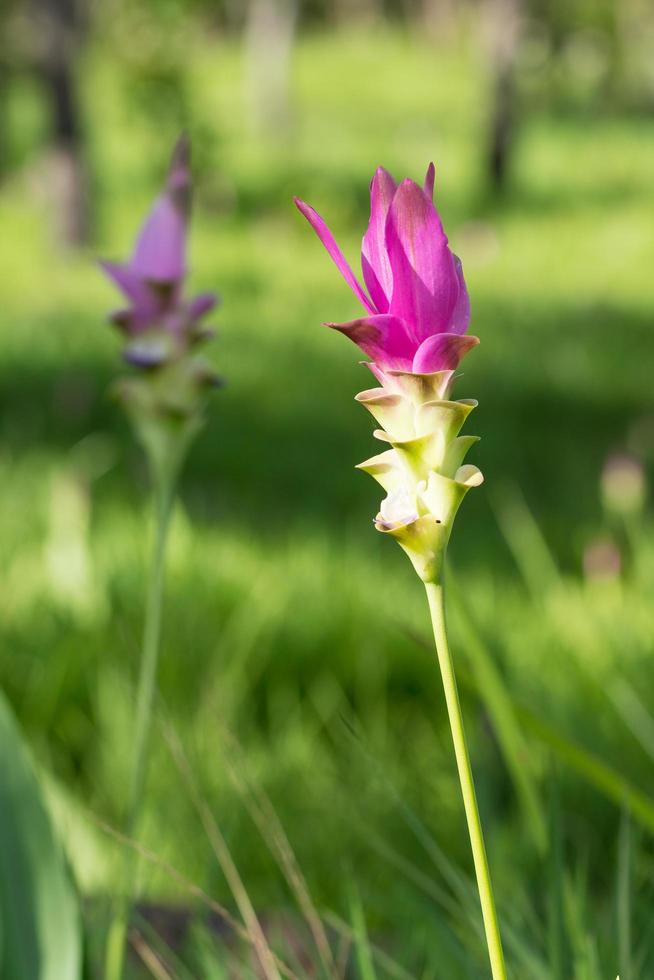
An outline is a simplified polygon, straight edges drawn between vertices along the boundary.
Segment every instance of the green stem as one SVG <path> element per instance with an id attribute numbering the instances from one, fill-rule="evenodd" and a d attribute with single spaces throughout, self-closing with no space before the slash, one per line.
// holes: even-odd
<path id="1" fill-rule="evenodd" d="M 456 680 L 446 632 L 443 585 L 435 583 L 427 583 L 426 587 L 437 653 L 443 684 L 469 835 L 493 980 L 506 980 L 507 976 L 498 922 L 470 761 L 466 740 Z"/>
<path id="2" fill-rule="evenodd" d="M 618 945 L 620 972 L 620 980 L 632 980 L 631 944 L 631 855 L 632 851 L 631 840 L 631 823 L 629 809 L 624 806 L 620 825 L 618 845 L 618 891 L 617 895 Z"/>
<path id="3" fill-rule="evenodd" d="M 160 642 L 166 545 L 174 495 L 174 480 L 160 475 L 154 490 L 156 520 L 154 547 L 150 569 L 137 699 L 132 773 L 130 783 L 125 833 L 130 839 L 135 836 L 140 816 L 147 773 L 152 716 L 155 694 Z M 107 941 L 105 960 L 105 980 L 122 980 L 124 965 L 127 930 L 131 903 L 136 887 L 139 864 L 130 849 L 124 850 L 121 887 L 116 903 Z"/>

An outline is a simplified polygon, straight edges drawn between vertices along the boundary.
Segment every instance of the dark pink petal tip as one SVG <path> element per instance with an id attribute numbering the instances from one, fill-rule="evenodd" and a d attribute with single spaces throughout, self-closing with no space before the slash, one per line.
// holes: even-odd
<path id="1" fill-rule="evenodd" d="M 190 141 L 187 134 L 182 134 L 178 139 L 172 152 L 168 178 L 168 187 L 173 189 L 181 185 L 190 184 Z"/>
<path id="2" fill-rule="evenodd" d="M 101 269 L 114 285 L 118 287 L 125 297 L 138 307 L 150 307 L 152 303 L 152 294 L 148 286 L 128 264 L 100 260 L 98 263 Z"/>
<path id="3" fill-rule="evenodd" d="M 435 167 L 433 162 L 430 162 L 426 175 L 424 185 L 424 193 L 426 194 L 430 201 L 433 201 L 435 178 Z"/>
<path id="4" fill-rule="evenodd" d="M 207 292 L 194 297 L 190 302 L 188 306 L 189 317 L 193 320 L 197 320 L 204 316 L 216 307 L 219 302 L 219 298 L 216 294 Z"/>
<path id="5" fill-rule="evenodd" d="M 380 314 L 343 323 L 330 323 L 326 325 L 341 332 L 351 340 L 382 369 L 410 370 L 412 359 L 412 344 L 407 332 L 406 324 L 397 317 Z"/>
<path id="6" fill-rule="evenodd" d="M 378 166 L 371 180 L 370 185 L 371 191 L 375 184 L 379 184 L 381 186 L 387 186 L 394 191 L 398 186 L 397 182 L 391 173 L 384 166 Z"/>

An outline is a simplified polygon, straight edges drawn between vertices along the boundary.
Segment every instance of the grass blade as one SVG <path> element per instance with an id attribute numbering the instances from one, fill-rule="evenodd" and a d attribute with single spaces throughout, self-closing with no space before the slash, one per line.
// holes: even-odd
<path id="1" fill-rule="evenodd" d="M 628 809 L 623 808 L 619 830 L 618 847 L 617 894 L 616 904 L 617 908 L 617 920 L 618 952 L 621 980 L 633 980 L 631 928 L 632 855 L 631 830 L 631 821 Z"/>
<path id="2" fill-rule="evenodd" d="M 193 777 L 192 771 L 181 744 L 171 728 L 167 726 L 166 735 L 172 756 L 185 783 L 218 862 L 231 890 L 254 948 L 266 980 L 279 980 L 279 973 L 275 956 L 272 952 L 237 868 L 234 862 L 224 837 L 208 806 L 202 798 Z"/>
<path id="3" fill-rule="evenodd" d="M 81 973 L 81 928 L 78 902 L 63 853 L 55 836 L 30 757 L 8 704 L 0 694 L 0 976 L 6 980 L 79 980 Z"/>
<path id="4" fill-rule="evenodd" d="M 355 886 L 350 884 L 350 910 L 356 955 L 359 972 L 360 980 L 376 980 L 376 976 L 366 926 L 364 912 L 359 893 Z"/>
<path id="5" fill-rule="evenodd" d="M 285 830 L 269 797 L 261 787 L 252 783 L 243 775 L 245 768 L 239 744 L 231 734 L 225 732 L 232 753 L 238 758 L 238 765 L 234 765 L 227 757 L 226 763 L 231 780 L 239 791 L 244 802 L 263 839 L 268 845 L 280 867 L 307 923 L 317 950 L 321 964 L 326 976 L 334 976 L 335 966 L 331 950 L 323 924 L 312 900 L 306 880 L 302 872 Z"/>

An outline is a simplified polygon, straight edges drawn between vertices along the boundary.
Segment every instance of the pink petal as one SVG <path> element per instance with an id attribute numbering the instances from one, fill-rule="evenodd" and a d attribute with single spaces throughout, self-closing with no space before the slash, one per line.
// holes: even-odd
<path id="1" fill-rule="evenodd" d="M 386 227 L 386 243 L 393 274 L 393 289 L 390 312 L 406 321 L 416 343 L 422 342 L 427 336 L 446 331 L 459 294 L 459 283 L 453 258 L 438 213 L 421 188 L 411 180 L 405 180 L 398 189 L 389 210 Z"/>
<path id="2" fill-rule="evenodd" d="M 456 369 L 460 361 L 470 349 L 479 343 L 479 339 L 475 336 L 463 336 L 453 333 L 440 333 L 427 338 L 419 347 L 414 357 L 411 371 L 416 374 L 425 374 Z"/>
<path id="3" fill-rule="evenodd" d="M 362 245 L 362 268 L 365 283 L 373 302 L 380 313 L 388 312 L 392 288 L 392 271 L 386 250 L 385 237 L 385 228 L 388 212 L 397 187 L 393 178 L 387 171 L 380 167 L 376 172 L 370 184 L 371 210 L 369 223 Z"/>
<path id="4" fill-rule="evenodd" d="M 146 308 L 153 308 L 157 305 L 149 287 L 133 269 L 130 265 L 104 261 L 100 261 L 99 265 L 102 270 L 131 302 L 136 306 Z"/>
<path id="5" fill-rule="evenodd" d="M 433 200 L 435 177 L 435 167 L 432 161 L 430 163 L 426 175 L 424 185 L 424 192 L 431 202 Z"/>
<path id="6" fill-rule="evenodd" d="M 447 327 L 448 331 L 455 333 L 463 334 L 467 331 L 470 321 L 470 301 L 463 273 L 462 264 L 458 256 L 453 254 L 454 263 L 459 286 L 459 293 Z"/>
<path id="7" fill-rule="evenodd" d="M 376 313 L 375 308 L 361 286 L 342 253 L 327 225 L 318 213 L 310 206 L 297 198 L 293 198 L 296 206 L 309 222 L 328 252 L 333 261 L 354 293 L 367 310 L 371 313 Z"/>
<path id="8" fill-rule="evenodd" d="M 327 325 L 345 334 L 371 358 L 380 369 L 411 370 L 414 346 L 408 335 L 406 325 L 399 318 L 385 314 L 381 314 L 340 324 L 328 323 Z"/>
<path id="9" fill-rule="evenodd" d="M 195 320 L 199 319 L 215 308 L 218 302 L 218 297 L 212 293 L 202 293 L 192 299 L 188 305 L 188 314 L 191 320 Z"/>
<path id="10" fill-rule="evenodd" d="M 141 277 L 157 282 L 174 282 L 182 280 L 186 274 L 186 240 L 187 226 L 190 209 L 190 195 L 189 144 L 183 137 L 174 148 L 166 188 L 155 203 L 139 234 L 130 263 L 132 267 Z"/>
<path id="11" fill-rule="evenodd" d="M 186 193 L 190 188 L 190 141 L 184 133 L 177 141 L 172 153 L 167 182 L 167 186 L 168 190 L 174 193 L 179 192 Z M 190 204 L 190 200 L 185 203 Z"/>

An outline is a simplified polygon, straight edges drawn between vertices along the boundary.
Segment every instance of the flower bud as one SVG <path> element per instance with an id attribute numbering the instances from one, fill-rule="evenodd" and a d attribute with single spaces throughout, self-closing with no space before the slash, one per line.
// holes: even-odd
<path id="1" fill-rule="evenodd" d="M 607 511 L 623 517 L 640 513 L 644 506 L 647 489 L 645 472 L 642 464 L 636 457 L 622 453 L 610 456 L 606 461 L 602 472 L 600 485 L 603 504 Z"/>

